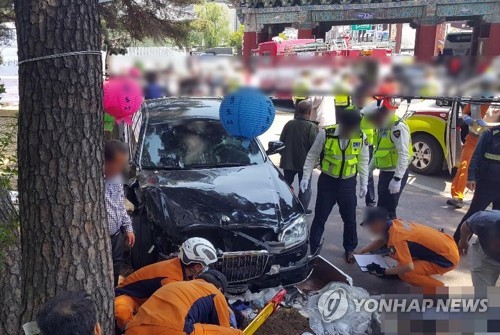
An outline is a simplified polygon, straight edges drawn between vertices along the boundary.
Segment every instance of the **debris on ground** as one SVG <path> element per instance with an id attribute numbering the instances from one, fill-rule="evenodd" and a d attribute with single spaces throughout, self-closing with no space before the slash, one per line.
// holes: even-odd
<path id="1" fill-rule="evenodd" d="M 375 319 L 371 312 L 363 310 L 357 311 L 353 299 L 367 299 L 371 297 L 365 289 L 337 282 L 332 282 L 326 286 L 316 294 L 309 297 L 306 310 L 308 314 L 311 328 L 314 334 L 319 335 L 328 335 L 337 334 L 341 335 L 360 334 L 372 334 L 372 323 Z M 320 311 L 319 305 L 324 304 L 326 305 L 324 299 L 320 302 L 323 293 L 333 291 L 342 292 L 342 294 L 334 297 L 333 305 L 335 305 L 336 311 Z M 340 310 L 341 306 L 346 307 L 345 313 L 337 315 L 339 318 L 332 317 L 333 313 Z M 328 308 L 323 305 L 322 308 Z"/>
<path id="2" fill-rule="evenodd" d="M 306 332 L 311 332 L 309 325 L 309 320 L 304 316 L 297 310 L 293 308 L 280 308 L 263 324 L 255 334 L 256 335 L 301 335 Z"/>

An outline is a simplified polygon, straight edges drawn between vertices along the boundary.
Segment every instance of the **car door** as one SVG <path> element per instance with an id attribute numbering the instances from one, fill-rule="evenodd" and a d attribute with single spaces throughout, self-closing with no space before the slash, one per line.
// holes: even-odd
<path id="1" fill-rule="evenodd" d="M 450 173 L 454 167 L 458 164 L 461 154 L 461 147 L 462 149 L 460 134 L 459 126 L 458 122 L 460 110 L 460 101 L 453 101 L 449 116 L 447 121 L 446 130 L 446 156 L 448 169 Z"/>

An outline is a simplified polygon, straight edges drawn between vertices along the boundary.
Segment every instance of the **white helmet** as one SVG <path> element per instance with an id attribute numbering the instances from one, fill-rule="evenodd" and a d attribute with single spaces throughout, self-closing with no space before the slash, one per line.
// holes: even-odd
<path id="1" fill-rule="evenodd" d="M 214 247 L 211 242 L 206 239 L 202 238 L 194 237 L 195 238 L 190 238 L 183 243 L 180 248 L 179 259 L 186 265 L 197 263 L 201 264 L 205 267 L 213 263 L 214 263 L 218 260 L 217 253 Z"/>

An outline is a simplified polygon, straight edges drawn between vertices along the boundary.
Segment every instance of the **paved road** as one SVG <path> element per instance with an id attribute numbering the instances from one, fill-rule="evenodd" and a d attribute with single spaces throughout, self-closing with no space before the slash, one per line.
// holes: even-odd
<path id="1" fill-rule="evenodd" d="M 401 218 L 425 224 L 437 228 L 442 228 L 451 235 L 467 209 L 457 210 L 449 209 L 445 203 L 450 191 L 451 178 L 446 171 L 440 175 L 432 176 L 410 175 L 409 183 L 406 187 L 402 196 L 398 210 L 398 214 Z M 333 211 L 328 220 L 324 236 L 325 242 L 321 254 L 352 277 L 355 285 L 363 287 L 373 294 L 392 293 L 405 286 L 403 282 L 396 280 L 388 280 L 380 279 L 360 271 L 357 265 L 352 265 L 345 263 L 343 255 L 342 238 L 343 225 L 338 211 L 338 207 L 334 207 Z M 461 262 L 458 268 L 442 277 L 438 277 L 449 286 L 470 286 L 469 260 L 466 256 Z M 285 123 L 292 118 L 292 113 L 282 111 L 278 112 L 274 123 L 270 130 L 260 138 L 266 147 L 268 141 L 278 139 L 281 130 Z M 362 227 L 358 227 L 359 246 L 365 245 L 370 242 L 370 236 Z M 311 207 L 313 210 L 316 197 L 316 183 L 320 171 L 315 170 L 313 180 L 313 198 Z M 358 200 L 358 220 L 361 220 L 364 207 L 364 200 Z M 279 163 L 279 155 L 271 157 L 274 162 Z M 312 221 L 313 214 L 307 218 L 310 225 Z M 470 200 L 471 194 L 466 195 L 466 200 Z M 293 188 L 298 189 L 297 180 Z"/>

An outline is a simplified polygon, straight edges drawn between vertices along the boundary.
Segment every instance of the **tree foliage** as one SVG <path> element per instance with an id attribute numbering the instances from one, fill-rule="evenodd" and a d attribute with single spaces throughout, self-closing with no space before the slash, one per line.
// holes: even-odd
<path id="1" fill-rule="evenodd" d="M 195 5 L 194 10 L 196 14 L 196 20 L 192 22 L 192 26 L 193 30 L 190 36 L 192 44 L 209 48 L 227 45 L 230 43 L 230 23 L 228 14 L 223 6 L 214 2 L 210 2 L 198 5 Z"/>
<path id="2" fill-rule="evenodd" d="M 0 44 L 4 44 L 14 37 L 14 31 L 4 23 L 12 22 L 15 20 L 14 9 L 14 0 L 0 0 Z"/>
<path id="3" fill-rule="evenodd" d="M 99 9 L 101 17 L 103 30 L 103 40 L 104 48 L 112 53 L 121 53 L 122 49 L 128 46 L 131 40 L 143 41 L 146 39 L 152 39 L 156 42 L 160 43 L 169 40 L 179 45 L 185 44 L 188 35 L 190 31 L 190 20 L 192 19 L 186 10 L 186 7 L 199 2 L 199 0 L 144 0 L 140 1 L 128 0 L 115 0 L 108 3 L 104 3 L 100 5 Z"/>
<path id="4" fill-rule="evenodd" d="M 230 37 L 229 45 L 234 48 L 239 48 L 241 47 L 243 43 L 244 29 L 244 25 L 240 25 L 237 31 L 233 32 Z"/>

